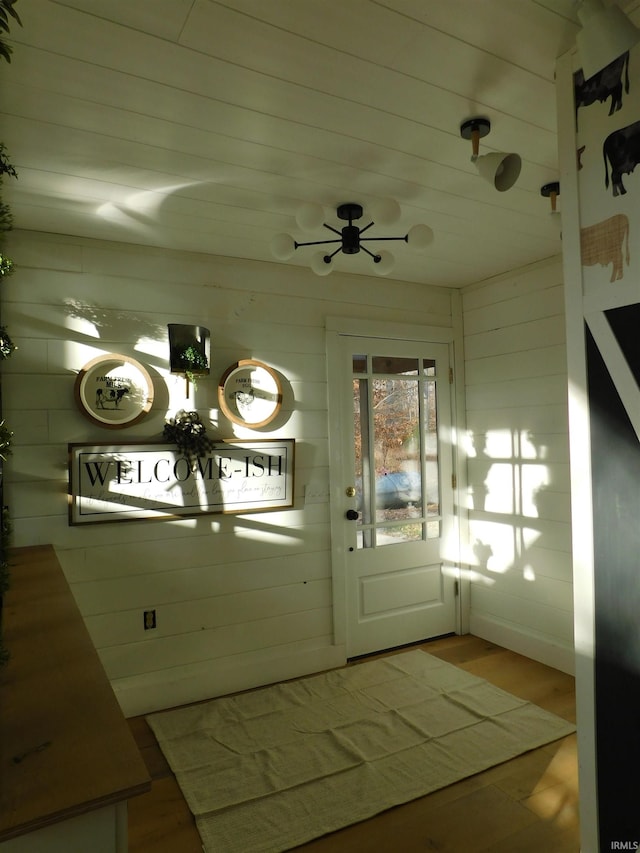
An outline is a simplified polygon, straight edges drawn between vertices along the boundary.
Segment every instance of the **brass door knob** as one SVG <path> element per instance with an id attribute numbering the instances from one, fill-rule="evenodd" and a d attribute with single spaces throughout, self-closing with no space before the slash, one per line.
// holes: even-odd
<path id="1" fill-rule="evenodd" d="M 349 497 L 354 497 L 356 494 L 356 490 L 354 486 L 347 487 L 346 494 Z"/>

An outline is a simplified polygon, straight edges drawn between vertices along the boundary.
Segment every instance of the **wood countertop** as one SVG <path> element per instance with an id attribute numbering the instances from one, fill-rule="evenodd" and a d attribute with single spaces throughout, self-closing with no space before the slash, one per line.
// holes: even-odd
<path id="1" fill-rule="evenodd" d="M 10 654 L 10 661 L 0 672 L 0 842 L 102 807 L 118 803 L 150 789 L 150 778 L 51 545 L 12 549 L 9 555 L 11 586 L 4 599 L 2 632 L 4 643 Z"/>

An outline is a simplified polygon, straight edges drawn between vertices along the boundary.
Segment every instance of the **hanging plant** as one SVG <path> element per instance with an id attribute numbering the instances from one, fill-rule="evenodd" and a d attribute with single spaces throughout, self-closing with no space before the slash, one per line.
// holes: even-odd
<path id="1" fill-rule="evenodd" d="M 180 453 L 187 459 L 193 468 L 198 457 L 207 455 L 216 443 L 206 435 L 206 429 L 197 412 L 180 410 L 175 416 L 165 423 L 163 435 L 166 440 L 176 444 Z"/>

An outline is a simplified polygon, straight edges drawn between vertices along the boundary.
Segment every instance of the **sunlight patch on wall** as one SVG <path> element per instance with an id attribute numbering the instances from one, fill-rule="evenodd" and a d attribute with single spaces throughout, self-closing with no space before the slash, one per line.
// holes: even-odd
<path id="1" fill-rule="evenodd" d="M 147 231 L 159 221 L 161 209 L 171 196 L 188 187 L 201 185 L 201 181 L 188 181 L 151 190 L 144 190 L 129 195 L 123 200 L 118 202 L 110 201 L 105 202 L 98 207 L 96 212 L 99 217 L 116 225 L 141 234 Z"/>

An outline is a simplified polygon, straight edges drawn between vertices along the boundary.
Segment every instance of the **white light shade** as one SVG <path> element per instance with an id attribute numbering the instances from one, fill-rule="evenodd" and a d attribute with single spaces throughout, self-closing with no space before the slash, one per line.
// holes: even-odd
<path id="1" fill-rule="evenodd" d="M 296 222 L 299 228 L 304 231 L 312 231 L 322 226 L 324 219 L 324 210 L 321 205 L 314 203 L 304 203 L 298 210 L 296 214 Z"/>
<path id="2" fill-rule="evenodd" d="M 496 190 L 501 192 L 510 189 L 515 183 L 521 171 L 521 159 L 519 155 L 497 152 L 478 157 L 474 160 L 476 167 L 483 178 L 493 184 Z"/>
<path id="3" fill-rule="evenodd" d="M 333 266 L 333 262 L 327 263 L 324 260 L 325 256 L 325 252 L 318 252 L 312 256 L 310 266 L 314 273 L 321 276 L 327 276 L 332 270 Z"/>
<path id="4" fill-rule="evenodd" d="M 398 202 L 393 199 L 383 199 L 373 203 L 370 208 L 371 217 L 376 224 L 385 225 L 393 224 L 398 221 L 401 215 L 401 210 Z"/>
<path id="5" fill-rule="evenodd" d="M 389 251 L 381 251 L 379 254 L 381 259 L 378 263 L 374 263 L 374 271 L 379 275 L 386 275 L 391 272 L 395 265 L 395 258 Z"/>
<path id="6" fill-rule="evenodd" d="M 295 251 L 295 242 L 290 235 L 282 233 L 275 235 L 270 244 L 271 251 L 274 257 L 279 260 L 287 260 L 291 258 Z"/>
<path id="7" fill-rule="evenodd" d="M 584 0 L 577 13 L 583 28 L 577 35 L 576 42 L 580 55 L 584 78 L 589 79 L 631 48 L 640 40 L 640 32 L 631 22 L 619 7 L 615 5 L 605 8 L 600 0 Z"/>
<path id="8" fill-rule="evenodd" d="M 407 241 L 410 248 L 420 251 L 425 249 L 434 241 L 434 233 L 431 228 L 423 224 L 419 224 L 412 227 L 409 231 L 407 237 Z"/>

